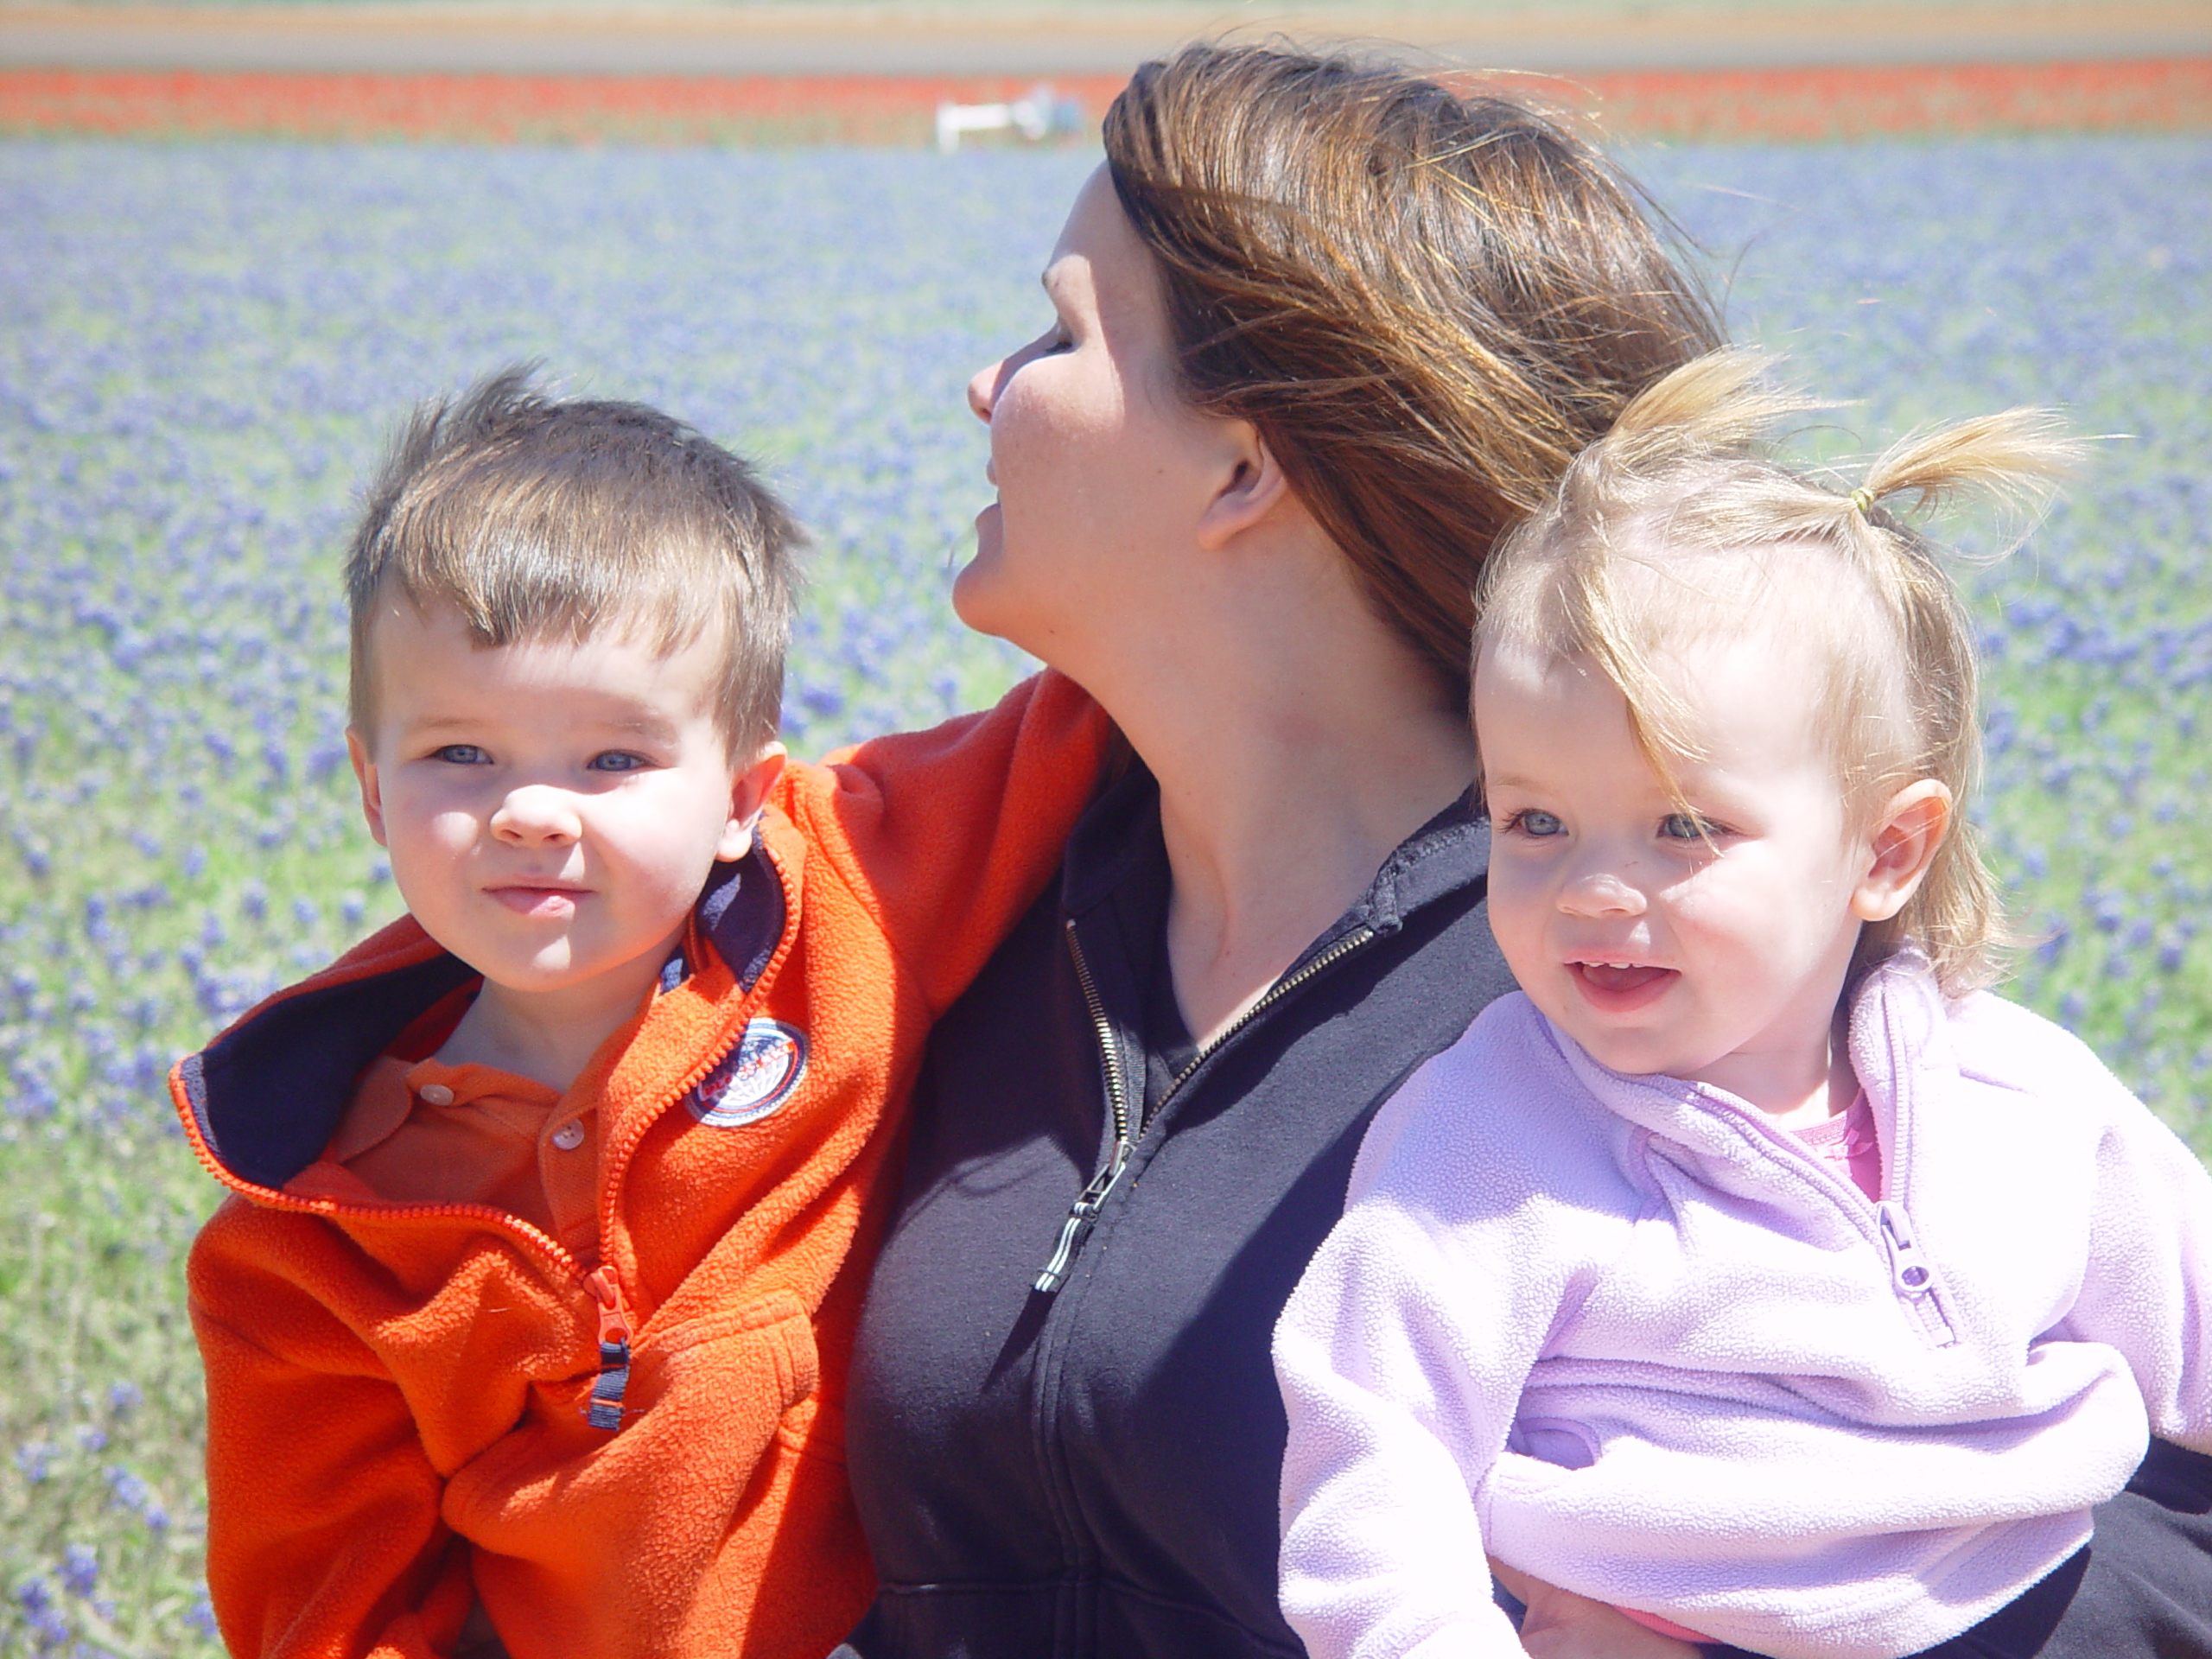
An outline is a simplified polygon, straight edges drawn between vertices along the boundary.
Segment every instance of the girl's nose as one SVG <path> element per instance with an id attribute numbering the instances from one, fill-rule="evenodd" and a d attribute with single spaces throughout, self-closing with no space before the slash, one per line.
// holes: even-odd
<path id="1" fill-rule="evenodd" d="M 1639 916 L 1646 910 L 1646 899 L 1642 891 L 1611 871 L 1585 873 L 1569 882 L 1561 890 L 1559 906 L 1567 913 L 1581 917 Z"/>
<path id="2" fill-rule="evenodd" d="M 581 821 L 566 791 L 542 785 L 523 786 L 509 791 L 489 822 L 493 835 L 518 845 L 563 844 L 575 841 L 581 836 Z"/>

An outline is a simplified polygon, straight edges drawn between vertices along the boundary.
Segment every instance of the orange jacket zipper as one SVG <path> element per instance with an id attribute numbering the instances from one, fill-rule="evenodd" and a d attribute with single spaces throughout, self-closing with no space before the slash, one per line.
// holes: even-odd
<path id="1" fill-rule="evenodd" d="M 600 1368 L 585 1414 L 593 1427 L 613 1431 L 620 1429 L 631 1359 L 631 1321 L 622 1298 L 619 1279 L 611 1267 L 601 1264 L 586 1277 L 599 1306 L 598 1334 Z"/>

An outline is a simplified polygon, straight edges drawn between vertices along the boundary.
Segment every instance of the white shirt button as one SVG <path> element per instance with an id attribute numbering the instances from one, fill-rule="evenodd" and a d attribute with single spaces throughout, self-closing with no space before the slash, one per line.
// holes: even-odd
<path id="1" fill-rule="evenodd" d="M 446 1085 L 432 1083 L 422 1086 L 418 1091 L 419 1096 L 424 1103 L 435 1106 L 445 1106 L 452 1103 L 454 1097 L 453 1090 Z"/>
<path id="2" fill-rule="evenodd" d="M 571 1120 L 556 1128 L 550 1137 L 553 1147 L 564 1151 L 576 1149 L 585 1140 L 585 1129 L 580 1121 Z"/>

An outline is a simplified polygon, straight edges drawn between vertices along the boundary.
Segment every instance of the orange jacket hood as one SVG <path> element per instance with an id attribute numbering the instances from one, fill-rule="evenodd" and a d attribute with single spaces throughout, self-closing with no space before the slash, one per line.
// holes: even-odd
<path id="1" fill-rule="evenodd" d="M 265 1000 L 201 1051 L 177 1063 L 173 1087 L 195 1148 L 213 1173 L 240 1190 L 270 1197 L 322 1154 L 345 1111 L 358 1077 L 413 1022 L 445 995 L 480 976 L 430 938 L 411 917 L 402 917 L 311 977 Z M 733 969 L 733 988 L 741 995 L 758 981 L 781 941 L 786 912 L 776 871 L 757 849 L 741 861 L 715 865 L 694 912 L 694 934 Z M 662 971 L 661 990 L 671 991 L 690 976 L 692 965 L 681 952 Z M 694 1094 L 712 1089 L 703 1078 Z"/>

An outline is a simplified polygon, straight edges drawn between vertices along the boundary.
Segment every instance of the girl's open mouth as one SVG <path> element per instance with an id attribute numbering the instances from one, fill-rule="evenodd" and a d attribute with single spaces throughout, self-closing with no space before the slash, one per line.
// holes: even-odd
<path id="1" fill-rule="evenodd" d="M 1678 971 L 1654 965 L 1580 961 L 1567 963 L 1572 976 L 1592 1007 L 1604 1013 L 1625 1013 L 1639 1008 L 1657 999 L 1679 976 Z"/>

